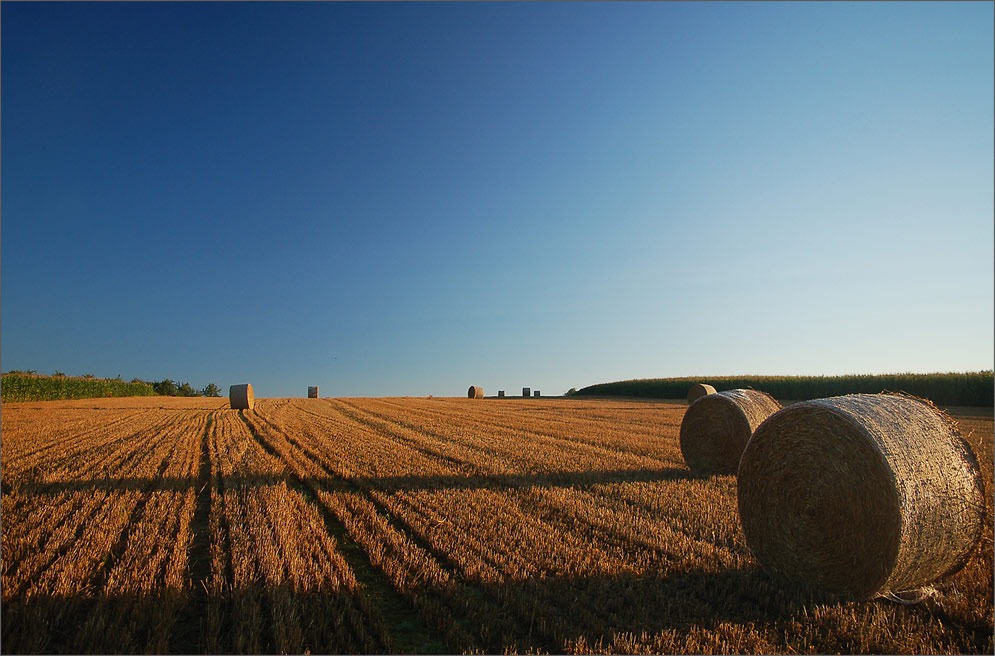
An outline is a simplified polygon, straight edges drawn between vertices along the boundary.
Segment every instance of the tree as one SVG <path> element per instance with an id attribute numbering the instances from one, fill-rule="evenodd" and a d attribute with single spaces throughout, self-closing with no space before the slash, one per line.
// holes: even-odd
<path id="1" fill-rule="evenodd" d="M 153 383 L 153 387 L 158 395 L 168 396 L 172 396 L 176 395 L 176 385 L 172 380 L 167 378 L 161 381 Z"/>
<path id="2" fill-rule="evenodd" d="M 212 382 L 207 385 L 201 392 L 202 395 L 206 397 L 221 397 L 220 389 L 217 385 Z"/>
<path id="3" fill-rule="evenodd" d="M 192 388 L 189 382 L 183 382 L 178 386 L 176 391 L 176 395 L 184 397 L 189 397 L 198 396 L 198 392 Z"/>

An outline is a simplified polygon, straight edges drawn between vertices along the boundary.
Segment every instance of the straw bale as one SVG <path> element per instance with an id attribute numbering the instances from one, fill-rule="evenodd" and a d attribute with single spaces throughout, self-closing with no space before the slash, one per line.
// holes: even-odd
<path id="1" fill-rule="evenodd" d="M 537 398 L 541 396 L 541 394 L 540 390 L 534 390 L 533 393 L 533 397 Z"/>
<path id="2" fill-rule="evenodd" d="M 523 387 L 522 396 L 526 398 L 530 397 L 531 393 L 531 391 L 529 387 Z"/>
<path id="3" fill-rule="evenodd" d="M 500 398 L 504 398 L 505 396 L 505 391 L 503 390 L 499 390 L 497 394 L 498 397 Z"/>
<path id="4" fill-rule="evenodd" d="M 680 429 L 680 448 L 685 461 L 690 469 L 705 474 L 735 474 L 743 451 L 753 432 L 763 421 L 782 406 L 767 393 L 754 390 L 736 389 L 707 395 L 698 399 L 685 412 Z"/>
<path id="5" fill-rule="evenodd" d="M 687 396 L 687 401 L 689 405 L 701 397 L 711 394 L 715 394 L 717 390 L 713 386 L 708 384 L 697 383 L 689 389 Z"/>
<path id="6" fill-rule="evenodd" d="M 245 409 L 252 410 L 254 405 L 254 396 L 251 384 L 247 384 L 234 385 L 230 386 L 229 395 L 231 409 Z"/>
<path id="7" fill-rule="evenodd" d="M 470 386 L 468 390 L 468 398 L 479 399 L 484 398 L 484 393 L 482 387 L 476 386 Z"/>
<path id="8" fill-rule="evenodd" d="M 772 575 L 824 588 L 857 599 L 892 595 L 925 586 L 962 568 L 979 541 L 984 523 L 985 495 L 977 459 L 952 422 L 928 402 L 904 395 L 859 394 L 814 400 L 790 406 L 773 415 L 757 429 L 744 452 L 738 474 L 739 512 L 747 544 L 763 568 Z"/>
<path id="9" fill-rule="evenodd" d="M 318 386 L 308 386 L 308 398 L 319 398 Z"/>

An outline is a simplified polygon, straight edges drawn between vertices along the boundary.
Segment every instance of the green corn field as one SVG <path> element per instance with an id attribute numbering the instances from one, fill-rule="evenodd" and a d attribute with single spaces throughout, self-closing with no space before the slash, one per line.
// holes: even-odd
<path id="1" fill-rule="evenodd" d="M 767 392 L 779 400 L 796 401 L 858 393 L 902 392 L 931 400 L 935 403 L 945 405 L 992 407 L 995 387 L 992 370 L 978 372 L 952 373 L 816 376 L 709 376 L 631 380 L 597 384 L 579 390 L 574 394 L 592 396 L 646 397 L 670 399 L 685 398 L 691 385 L 698 382 L 711 384 L 719 391 L 741 388 L 749 388 Z"/>

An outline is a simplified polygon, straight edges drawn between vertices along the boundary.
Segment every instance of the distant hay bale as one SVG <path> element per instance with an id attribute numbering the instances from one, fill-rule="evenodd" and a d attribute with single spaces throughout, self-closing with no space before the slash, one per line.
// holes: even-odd
<path id="1" fill-rule="evenodd" d="M 715 394 L 717 390 L 713 386 L 708 384 L 697 383 L 689 389 L 687 396 L 687 401 L 689 405 L 693 403 L 698 399 L 709 394 Z"/>
<path id="2" fill-rule="evenodd" d="M 504 390 L 500 390 L 497 392 L 497 396 L 500 398 L 504 398 L 505 396 L 505 392 Z"/>
<path id="3" fill-rule="evenodd" d="M 470 386 L 468 390 L 468 398 L 477 399 L 484 398 L 484 393 L 482 387 L 476 386 Z"/>
<path id="4" fill-rule="evenodd" d="M 534 390 L 533 392 L 533 396 L 536 398 L 540 397 L 541 395 L 540 391 L 538 390 Z"/>
<path id="5" fill-rule="evenodd" d="M 952 422 L 928 402 L 902 395 L 858 394 L 798 403 L 773 415 L 757 429 L 743 455 L 738 474 L 738 502 L 741 521 L 748 546 L 767 573 L 862 599 L 901 592 L 925 586 L 959 570 L 968 561 L 984 527 L 985 493 L 977 459 Z"/>
<path id="6" fill-rule="evenodd" d="M 755 428 L 782 406 L 767 393 L 754 390 L 737 389 L 705 395 L 688 407 L 680 426 L 680 448 L 685 461 L 690 469 L 707 474 L 736 474 L 741 456 Z"/>
<path id="7" fill-rule="evenodd" d="M 529 387 L 523 387 L 522 396 L 526 398 L 529 398 L 531 394 L 531 391 Z"/>
<path id="8" fill-rule="evenodd" d="M 319 390 L 318 386 L 308 386 L 308 398 L 319 398 Z"/>
<path id="9" fill-rule="evenodd" d="M 245 409 L 252 410 L 254 405 L 254 396 L 251 384 L 230 385 L 229 396 L 231 409 Z"/>

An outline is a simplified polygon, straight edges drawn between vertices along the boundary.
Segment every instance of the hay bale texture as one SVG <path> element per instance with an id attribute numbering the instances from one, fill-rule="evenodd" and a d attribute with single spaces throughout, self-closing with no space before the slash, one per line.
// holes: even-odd
<path id="1" fill-rule="evenodd" d="M 703 396 L 690 405 L 683 418 L 680 429 L 680 448 L 686 464 L 694 471 L 706 474 L 736 474 L 740 458 L 754 430 L 766 419 L 782 406 L 767 393 L 754 390 L 736 389 Z"/>
<path id="2" fill-rule="evenodd" d="M 230 386 L 229 395 L 231 409 L 245 409 L 252 410 L 254 406 L 254 396 L 251 384 L 246 384 L 234 385 Z"/>
<path id="3" fill-rule="evenodd" d="M 484 398 L 484 393 L 482 387 L 476 386 L 470 386 L 468 390 L 468 398 L 475 399 L 480 399 Z"/>
<path id="4" fill-rule="evenodd" d="M 693 403 L 698 399 L 709 394 L 714 394 L 718 391 L 712 385 L 697 383 L 688 390 L 687 399 L 689 405 Z"/>
<path id="5" fill-rule="evenodd" d="M 308 398 L 319 398 L 318 386 L 308 386 Z"/>
<path id="6" fill-rule="evenodd" d="M 981 536 L 985 505 L 984 489 L 977 459 L 952 422 L 928 402 L 902 395 L 856 395 L 815 400 L 792 405 L 773 415 L 757 429 L 743 455 L 738 474 L 738 505 L 747 544 L 764 569 L 773 575 L 816 586 L 859 599 L 902 592 L 925 586 L 962 568 Z"/>

